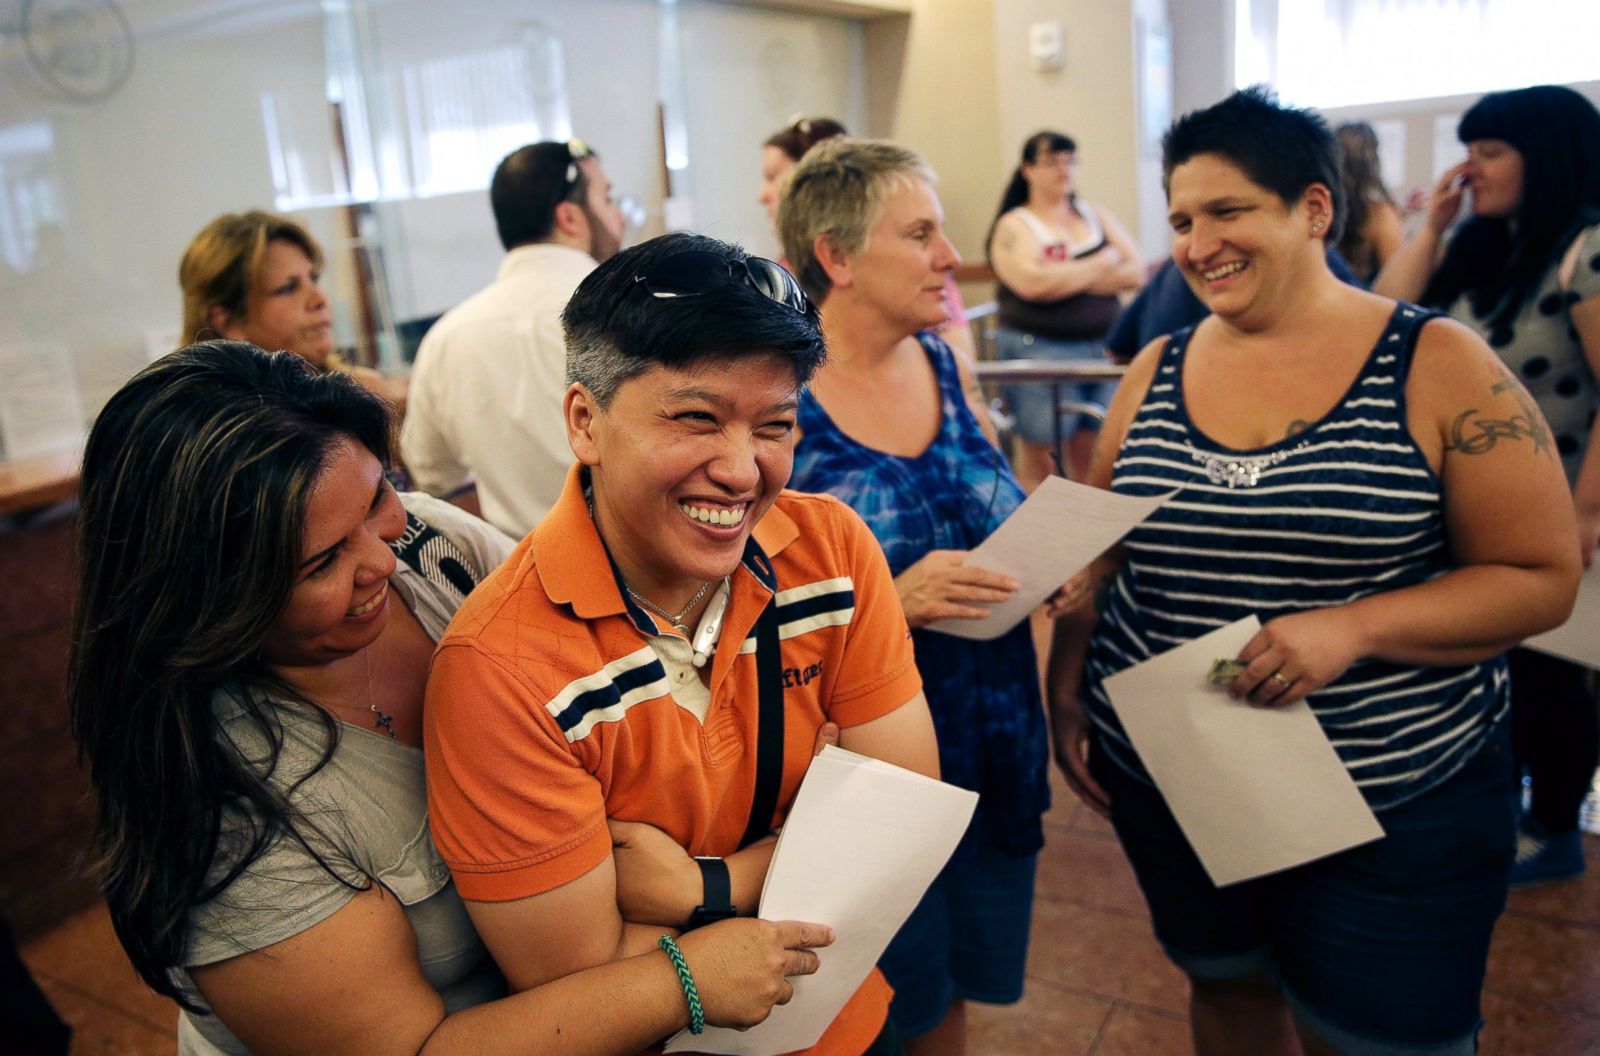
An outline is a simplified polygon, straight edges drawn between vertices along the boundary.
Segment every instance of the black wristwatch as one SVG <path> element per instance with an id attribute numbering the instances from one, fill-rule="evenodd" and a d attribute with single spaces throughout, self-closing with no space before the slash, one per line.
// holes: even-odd
<path id="1" fill-rule="evenodd" d="M 716 922 L 734 918 L 738 913 L 731 901 L 731 882 L 728 867 L 721 857 L 695 857 L 695 861 L 700 869 L 703 882 L 703 894 L 702 903 L 696 907 L 685 925 L 685 930 L 691 930 Z"/>

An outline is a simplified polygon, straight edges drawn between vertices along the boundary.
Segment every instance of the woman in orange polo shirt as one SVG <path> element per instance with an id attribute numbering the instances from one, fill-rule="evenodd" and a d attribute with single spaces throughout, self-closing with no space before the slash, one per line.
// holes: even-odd
<path id="1" fill-rule="evenodd" d="M 113 396 L 93 426 L 83 465 L 79 587 L 70 690 L 73 723 L 99 800 L 100 874 L 117 933 L 141 978 L 180 1005 L 180 1053 L 631 1053 L 696 1020 L 742 1027 L 758 1022 L 793 992 L 785 976 L 813 972 L 831 933 L 820 925 L 727 920 L 683 937 L 680 946 L 698 997 L 667 956 L 654 952 L 570 975 L 512 997 L 474 929 L 428 831 L 421 745 L 423 687 L 435 642 L 465 595 L 505 557 L 513 542 L 484 522 L 423 494 L 397 494 L 384 476 L 392 435 L 387 407 L 341 372 L 316 373 L 300 358 L 223 340 L 183 348 L 145 369 Z"/>

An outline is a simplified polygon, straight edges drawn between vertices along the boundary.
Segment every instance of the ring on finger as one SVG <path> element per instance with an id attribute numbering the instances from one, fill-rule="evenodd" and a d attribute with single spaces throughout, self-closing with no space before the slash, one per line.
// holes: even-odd
<path id="1" fill-rule="evenodd" d="M 1281 689 L 1286 689 L 1290 687 L 1292 680 L 1285 678 L 1281 672 L 1275 672 L 1270 676 L 1270 680 Z"/>

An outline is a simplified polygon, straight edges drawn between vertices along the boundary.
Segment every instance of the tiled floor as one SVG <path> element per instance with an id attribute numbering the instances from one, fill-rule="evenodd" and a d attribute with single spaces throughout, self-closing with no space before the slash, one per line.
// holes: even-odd
<path id="1" fill-rule="evenodd" d="M 1189 1052 L 1183 981 L 1159 952 L 1126 862 L 1107 826 L 1057 787 L 1057 806 L 1047 820 L 1048 843 L 1041 865 L 1027 996 L 1018 1006 L 974 1008 L 972 1056 L 1175 1056 Z M 1494 940 L 1485 1005 L 1482 1056 L 1589 1056 L 1600 1053 L 1600 837 L 1585 836 L 1592 868 L 1579 882 L 1514 893 Z M 26 946 L 24 956 L 60 1013 L 76 1028 L 73 1054 L 167 1056 L 175 1052 L 173 1007 L 144 989 L 122 956 L 103 910 L 92 908 Z"/>

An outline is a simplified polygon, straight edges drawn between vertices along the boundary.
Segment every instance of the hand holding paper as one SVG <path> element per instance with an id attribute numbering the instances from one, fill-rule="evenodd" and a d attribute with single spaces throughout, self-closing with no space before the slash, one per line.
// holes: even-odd
<path id="1" fill-rule="evenodd" d="M 1072 482 L 1060 477 L 1048 477 L 1001 526 L 969 554 L 966 564 L 1008 576 L 1022 585 L 1007 599 L 991 606 L 988 617 L 980 619 L 945 619 L 930 625 L 931 629 L 968 639 L 991 640 L 1005 634 L 1062 585 L 1168 500 L 1171 494 L 1147 498 L 1131 497 Z"/>
<path id="2" fill-rule="evenodd" d="M 1105 690 L 1132 743 L 1214 883 L 1221 886 L 1299 865 L 1382 837 L 1384 832 L 1305 701 L 1273 708 L 1252 708 L 1206 682 L 1215 659 L 1236 656 L 1261 628 L 1252 615 L 1105 679 Z"/>
<path id="3" fill-rule="evenodd" d="M 789 1004 L 776 1007 L 767 1021 L 745 1032 L 710 1027 L 699 1037 L 681 1033 L 669 1042 L 665 1051 L 758 1055 L 792 1052 L 815 1044 L 862 982 L 956 847 L 975 810 L 977 794 L 830 745 L 812 762 L 785 824 L 767 876 L 759 913 L 762 918 L 816 921 L 834 928 L 836 943 L 821 952 L 821 967 L 815 975 L 794 979 L 795 995 Z"/>

